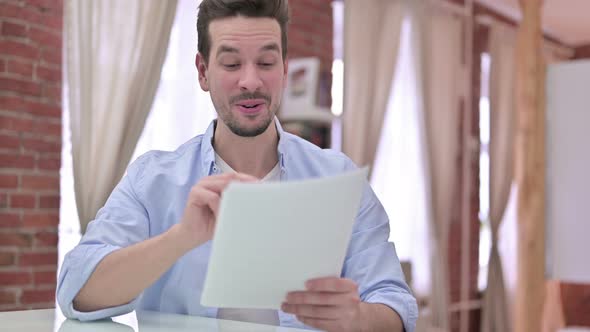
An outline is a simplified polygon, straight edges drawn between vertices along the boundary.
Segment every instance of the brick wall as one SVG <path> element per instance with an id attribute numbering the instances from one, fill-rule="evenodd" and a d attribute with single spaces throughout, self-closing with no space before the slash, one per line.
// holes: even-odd
<path id="1" fill-rule="evenodd" d="M 59 213 L 59 176 L 61 141 L 61 60 L 62 28 L 62 0 L 8 0 L 0 2 L 0 310 L 11 310 L 53 307 L 57 264 L 57 229 Z"/>
<path id="2" fill-rule="evenodd" d="M 63 3 L 59 0 L 8 0 L 0 3 L 0 310 L 10 310 L 53 307 L 55 289 L 57 261 L 57 227 L 59 220 L 59 176 L 61 141 L 61 56 Z M 331 2 L 324 0 L 291 0 L 292 22 L 289 33 L 289 57 L 317 56 L 321 59 L 320 103 L 327 106 L 330 102 L 333 27 Z"/>
<path id="3" fill-rule="evenodd" d="M 289 3 L 291 11 L 291 23 L 288 36 L 289 40 L 288 50 L 289 58 L 310 57 L 318 57 L 321 63 L 320 67 L 319 92 L 318 101 L 321 106 L 329 107 L 331 104 L 331 99 L 330 95 L 332 78 L 331 71 L 333 59 L 333 16 L 331 0 L 291 0 Z"/>

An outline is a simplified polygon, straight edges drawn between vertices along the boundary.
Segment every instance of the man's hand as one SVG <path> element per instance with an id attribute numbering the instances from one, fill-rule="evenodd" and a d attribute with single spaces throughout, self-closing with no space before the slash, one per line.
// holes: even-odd
<path id="1" fill-rule="evenodd" d="M 203 178 L 192 188 L 189 194 L 186 205 L 180 225 L 186 237 L 188 246 L 191 249 L 200 245 L 212 239 L 221 198 L 221 194 L 228 184 L 235 181 L 242 182 L 255 182 L 259 180 L 252 176 L 240 173 L 225 173 L 220 175 L 214 175 Z"/>
<path id="2" fill-rule="evenodd" d="M 331 331 L 356 332 L 361 331 L 361 301 L 358 292 L 358 286 L 353 280 L 333 277 L 314 279 L 306 282 L 306 291 L 300 291 L 290 292 L 287 297 L 281 308 L 284 312 L 294 314 L 303 323 L 312 327 L 331 332 Z"/>

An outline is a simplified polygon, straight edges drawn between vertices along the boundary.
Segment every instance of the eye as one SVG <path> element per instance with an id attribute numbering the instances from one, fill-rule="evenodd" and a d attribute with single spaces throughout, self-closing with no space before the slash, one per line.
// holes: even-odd
<path id="1" fill-rule="evenodd" d="M 238 63 L 231 63 L 227 64 L 223 64 L 223 68 L 224 67 L 227 69 L 236 69 L 241 65 Z"/>
<path id="2" fill-rule="evenodd" d="M 259 63 L 259 66 L 264 67 L 270 67 L 274 66 L 274 63 L 268 62 L 263 62 Z"/>

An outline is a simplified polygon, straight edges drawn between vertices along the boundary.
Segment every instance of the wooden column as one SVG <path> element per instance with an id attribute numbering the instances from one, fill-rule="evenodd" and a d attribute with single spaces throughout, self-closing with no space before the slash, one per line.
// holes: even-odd
<path id="1" fill-rule="evenodd" d="M 519 0 L 523 18 L 519 28 L 517 52 L 517 71 L 515 95 L 518 121 L 516 143 L 516 180 L 519 188 L 518 203 L 518 271 L 515 308 L 515 332 L 541 332 L 541 321 L 545 292 L 545 203 L 545 164 L 544 160 L 545 140 L 545 67 L 542 54 L 542 30 L 541 17 L 543 0 Z"/>

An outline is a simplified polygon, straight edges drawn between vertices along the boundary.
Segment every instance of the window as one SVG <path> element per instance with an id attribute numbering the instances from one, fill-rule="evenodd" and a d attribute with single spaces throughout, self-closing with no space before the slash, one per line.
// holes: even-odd
<path id="1" fill-rule="evenodd" d="M 478 289 L 483 290 L 486 288 L 487 280 L 488 263 L 491 249 L 491 228 L 489 218 L 490 186 L 490 160 L 489 153 L 490 131 L 490 109 L 489 90 L 491 59 L 489 53 L 483 53 L 480 59 L 481 63 L 481 72 L 480 76 L 481 84 L 481 90 L 479 104 L 480 154 L 479 161 L 479 194 L 480 200 L 479 213 L 480 227 L 479 260 Z"/>
<path id="2" fill-rule="evenodd" d="M 195 25 L 197 9 L 200 1 L 188 0 L 179 0 L 175 19 L 171 33 L 171 37 L 165 62 L 163 66 L 160 84 L 149 116 L 131 161 L 135 160 L 138 156 L 150 150 L 156 149 L 163 150 L 173 150 L 192 137 L 205 131 L 206 127 L 215 116 L 215 112 L 208 93 L 203 92 L 198 85 L 198 77 L 194 62 L 197 49 L 197 38 Z M 73 179 L 69 114 L 66 103 L 64 103 L 63 124 L 62 167 L 60 171 L 61 185 L 61 195 L 59 237 L 59 256 L 58 265 L 60 269 L 65 254 L 73 248 L 80 240 L 80 229 L 76 206 Z M 64 101 L 67 94 L 67 83 L 64 79 Z"/>
<path id="3" fill-rule="evenodd" d="M 406 18 L 402 27 L 398 59 L 387 111 L 374 166 L 371 184 L 389 216 L 391 229 L 390 238 L 395 244 L 400 261 L 410 262 L 412 269 L 411 286 L 418 296 L 429 294 L 430 280 L 430 242 L 427 215 L 426 185 L 424 173 L 425 165 L 422 136 L 418 104 L 417 80 L 412 43 L 412 28 L 410 19 Z"/>

